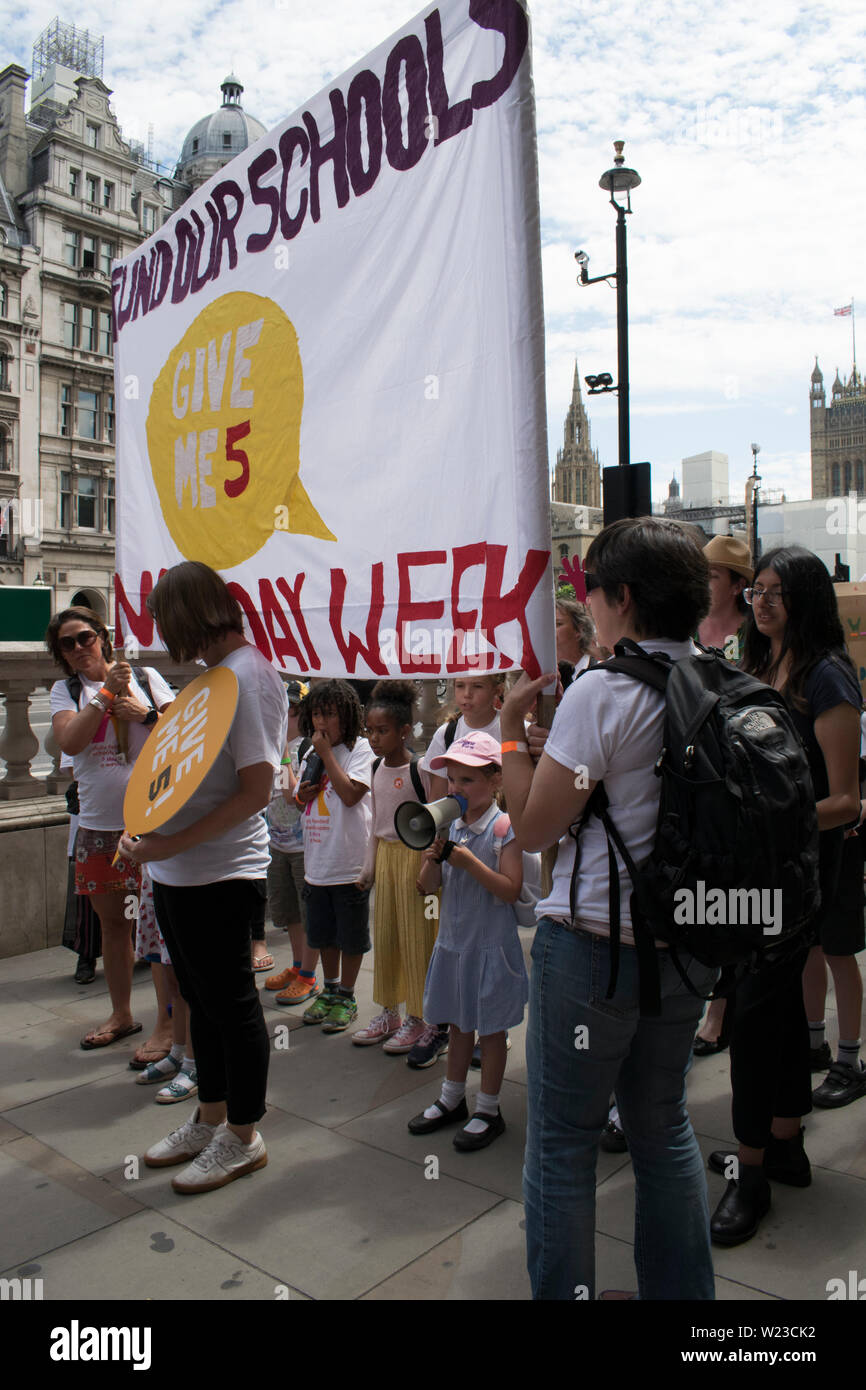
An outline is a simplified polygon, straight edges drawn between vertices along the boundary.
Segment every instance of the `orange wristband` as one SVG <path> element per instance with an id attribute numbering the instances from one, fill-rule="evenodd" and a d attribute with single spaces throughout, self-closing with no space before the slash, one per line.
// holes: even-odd
<path id="1" fill-rule="evenodd" d="M 501 744 L 501 753 L 514 752 L 529 753 L 528 744 L 520 741 L 506 741 Z"/>
<path id="2" fill-rule="evenodd" d="M 98 693 L 113 703 L 116 697 L 114 693 L 109 691 L 106 687 L 102 687 Z"/>

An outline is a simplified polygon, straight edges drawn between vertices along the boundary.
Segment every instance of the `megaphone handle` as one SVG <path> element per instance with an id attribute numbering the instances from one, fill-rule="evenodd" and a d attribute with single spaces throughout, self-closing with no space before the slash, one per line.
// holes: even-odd
<path id="1" fill-rule="evenodd" d="M 449 839 L 444 844 L 441 854 L 436 858 L 435 862 L 440 864 L 448 859 L 455 846 L 455 842 Z"/>

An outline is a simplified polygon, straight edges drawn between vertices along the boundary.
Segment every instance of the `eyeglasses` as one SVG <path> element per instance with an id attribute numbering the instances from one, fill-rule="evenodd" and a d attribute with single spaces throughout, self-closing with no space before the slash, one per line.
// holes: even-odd
<path id="1" fill-rule="evenodd" d="M 79 645 L 85 649 L 89 648 L 97 641 L 97 634 L 92 628 L 86 628 L 73 635 L 64 636 L 59 639 L 59 648 L 65 652 L 71 652 Z"/>
<path id="2" fill-rule="evenodd" d="M 750 587 L 743 590 L 743 597 L 748 604 L 753 606 L 758 599 L 764 600 L 769 607 L 774 607 L 784 599 L 785 593 L 782 589 L 772 590 L 767 590 L 761 587 Z"/>

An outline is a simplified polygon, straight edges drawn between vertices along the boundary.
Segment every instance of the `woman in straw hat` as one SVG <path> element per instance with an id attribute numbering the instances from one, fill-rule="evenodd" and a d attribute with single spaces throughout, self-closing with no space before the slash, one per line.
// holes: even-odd
<path id="1" fill-rule="evenodd" d="M 743 630 L 748 609 L 742 591 L 754 580 L 750 553 L 746 544 L 730 536 L 713 536 L 704 548 L 704 554 L 709 566 L 710 610 L 698 629 L 698 638 L 702 645 L 721 649 L 730 661 L 737 663 L 742 653 Z"/>

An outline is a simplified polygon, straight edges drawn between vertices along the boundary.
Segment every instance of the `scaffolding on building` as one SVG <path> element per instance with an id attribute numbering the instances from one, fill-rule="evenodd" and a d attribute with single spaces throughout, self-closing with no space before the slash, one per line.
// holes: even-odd
<path id="1" fill-rule="evenodd" d="M 83 76 L 103 78 L 104 36 L 93 34 L 87 29 L 80 29 L 55 17 L 39 36 L 33 46 L 32 59 L 32 70 L 35 78 L 42 77 L 53 65 L 57 64 L 73 69 Z"/>

